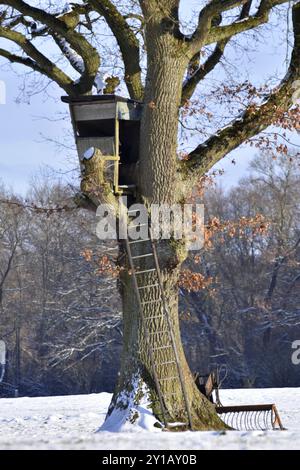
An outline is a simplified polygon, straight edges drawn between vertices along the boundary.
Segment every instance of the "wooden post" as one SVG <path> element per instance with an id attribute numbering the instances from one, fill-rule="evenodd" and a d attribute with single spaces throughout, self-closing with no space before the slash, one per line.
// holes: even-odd
<path id="1" fill-rule="evenodd" d="M 86 196 L 97 206 L 102 203 L 112 204 L 115 205 L 116 201 L 113 191 L 115 175 L 115 164 L 116 156 L 104 156 L 99 149 L 92 147 L 84 153 L 81 159 L 81 171 L 82 175 L 81 184 L 81 191 Z"/>
<path id="2" fill-rule="evenodd" d="M 119 182 L 119 164 L 120 164 L 119 147 L 120 143 L 119 138 L 119 124 L 118 115 L 116 112 L 115 125 L 115 156 L 116 158 L 114 166 L 115 171 L 114 172 L 114 189 L 116 194 L 120 193 L 119 192 L 119 186 L 118 188 Z"/>

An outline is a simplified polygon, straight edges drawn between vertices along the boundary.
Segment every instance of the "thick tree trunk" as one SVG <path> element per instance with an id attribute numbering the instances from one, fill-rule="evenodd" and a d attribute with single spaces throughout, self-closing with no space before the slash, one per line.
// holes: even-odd
<path id="1" fill-rule="evenodd" d="M 138 406 L 144 399 L 146 394 L 149 405 L 158 420 L 162 421 L 162 415 L 153 378 L 152 367 L 149 357 L 149 353 L 133 288 L 131 276 L 125 271 L 121 278 L 123 307 L 124 329 L 124 343 L 121 370 L 117 388 L 114 395 L 108 414 L 108 418 L 116 410 L 120 417 L 120 426 L 127 420 L 132 423 L 138 421 L 139 415 Z M 224 429 L 225 427 L 215 412 L 213 405 L 200 393 L 195 385 L 194 380 L 186 361 L 180 335 L 178 309 L 178 291 L 177 286 L 179 266 L 173 269 L 164 272 L 163 279 L 165 293 L 170 314 L 182 371 L 192 413 L 193 429 Z M 187 423 L 187 417 L 180 381 L 162 381 L 160 383 L 166 406 L 169 413 L 167 417 L 169 423 L 176 422 Z M 152 347 L 158 347 L 164 344 L 167 338 L 162 332 L 166 329 L 166 322 L 158 318 L 163 314 L 161 304 L 148 303 L 144 313 Z M 156 371 L 159 377 L 171 377 L 177 374 L 176 364 L 172 363 L 164 365 L 159 364 L 173 360 L 173 351 L 166 349 L 154 350 L 154 360 L 156 367 Z M 147 301 L 159 298 L 159 291 L 152 287 L 142 300 Z M 142 280 L 146 284 L 153 283 L 150 274 Z M 115 427 L 115 416 L 112 420 Z M 179 430 L 187 429 L 183 427 Z"/>
<path id="2" fill-rule="evenodd" d="M 180 105 L 183 76 L 187 65 L 187 58 L 182 55 L 174 38 L 157 30 L 158 25 L 149 25 L 147 33 L 153 40 L 148 42 L 148 73 L 146 81 L 145 104 L 141 127 L 139 197 L 145 204 L 156 203 L 160 204 L 182 202 L 182 193 L 181 182 L 177 177 L 177 154 L 178 110 Z M 117 419 L 122 425 L 125 419 L 131 422 L 139 421 L 138 405 L 143 397 L 147 395 L 151 407 L 158 420 L 163 420 L 153 378 L 148 349 L 143 330 L 131 276 L 124 269 L 121 279 L 121 288 L 123 304 L 124 326 L 124 347 L 119 381 L 103 429 L 108 429 L 111 422 L 115 423 Z M 194 429 L 222 429 L 226 427 L 216 413 L 213 406 L 197 389 L 185 358 L 180 337 L 178 309 L 178 278 L 180 266 L 186 255 L 183 242 L 176 242 L 160 241 L 158 249 L 160 264 L 163 276 L 164 288 L 172 323 L 192 416 Z M 161 386 L 169 414 L 168 418 L 169 422 L 187 422 L 182 390 L 179 381 L 162 381 Z M 158 317 L 163 313 L 161 304 L 148 303 L 143 313 L 146 317 L 152 345 L 157 347 L 164 344 L 166 337 L 161 332 L 167 328 Z M 157 372 L 160 377 L 174 376 L 177 366 L 173 363 L 160 366 L 161 362 L 167 362 L 174 358 L 169 350 L 154 350 L 154 361 L 157 366 Z M 144 293 L 143 301 L 158 299 L 159 293 L 153 286 Z M 151 284 L 151 272 L 142 280 L 143 284 Z"/>
<path id="3" fill-rule="evenodd" d="M 147 202 L 162 204 L 175 202 L 181 200 L 181 181 L 179 177 L 177 155 L 178 112 L 180 104 L 182 83 L 185 69 L 187 65 L 186 58 L 179 54 L 174 38 L 158 38 L 149 46 L 148 55 L 148 70 L 144 100 L 145 104 L 141 127 L 140 166 L 140 174 L 139 187 L 142 199 Z"/>

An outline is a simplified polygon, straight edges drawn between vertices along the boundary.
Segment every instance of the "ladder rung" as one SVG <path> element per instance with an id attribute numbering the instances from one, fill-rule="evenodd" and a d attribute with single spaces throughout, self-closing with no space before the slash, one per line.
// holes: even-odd
<path id="1" fill-rule="evenodd" d="M 153 272 L 156 271 L 156 268 L 151 268 L 151 269 L 139 271 L 135 271 L 135 274 L 140 274 L 149 272 Z"/>
<path id="2" fill-rule="evenodd" d="M 158 284 L 151 284 L 149 285 L 144 286 L 140 286 L 138 287 L 139 291 L 140 289 L 144 289 L 148 287 L 155 287 L 160 285 Z"/>
<path id="3" fill-rule="evenodd" d="M 150 241 L 150 238 L 146 238 L 148 239 L 141 239 L 129 241 L 128 243 L 131 244 L 143 242 Z"/>
<path id="4" fill-rule="evenodd" d="M 143 302 L 141 302 L 143 306 L 144 305 L 154 303 L 161 302 L 162 300 L 162 298 L 159 299 L 151 300 Z"/>
<path id="5" fill-rule="evenodd" d="M 162 346 L 154 348 L 153 347 L 153 351 L 158 350 L 164 349 L 168 349 L 174 347 L 171 345 L 167 346 Z"/>
<path id="6" fill-rule="evenodd" d="M 130 225 L 129 227 L 130 229 L 133 228 L 139 227 L 148 226 L 148 223 L 141 223 L 143 224 Z"/>
<path id="7" fill-rule="evenodd" d="M 177 422 L 179 423 L 174 422 L 176 423 L 168 423 L 167 422 L 166 427 L 178 427 L 189 426 L 189 423 Z"/>
<path id="8" fill-rule="evenodd" d="M 149 253 L 145 254 L 136 256 L 132 256 L 132 259 L 137 259 L 146 257 L 153 256 L 153 253 Z"/>
<path id="9" fill-rule="evenodd" d="M 149 322 L 156 319 L 160 319 L 162 323 L 158 325 L 163 330 L 154 331 L 150 331 L 155 328 L 149 323 L 144 323 L 146 338 L 149 343 L 149 350 L 154 376 L 156 382 L 160 405 L 162 410 L 163 420 L 167 427 L 174 427 L 179 426 L 192 428 L 192 420 L 186 394 L 185 386 L 177 360 L 177 353 L 173 338 L 172 333 L 168 327 L 170 322 L 169 313 L 164 304 L 164 313 L 159 311 L 157 315 L 150 315 L 144 316 L 144 306 L 148 304 L 158 304 L 164 301 L 164 292 L 160 277 L 160 270 L 155 246 L 152 237 L 151 228 L 148 223 L 135 224 L 130 227 L 135 228 L 147 226 L 147 234 L 148 238 L 140 238 L 136 241 L 131 238 L 126 238 L 126 243 L 127 253 L 134 276 L 141 274 L 157 272 L 152 280 L 153 284 L 138 285 L 138 278 L 134 277 L 135 287 L 137 290 L 137 300 L 139 301 L 141 318 L 143 322 Z M 161 387 L 163 383 L 173 382 L 173 387 L 177 380 L 181 385 L 184 400 L 186 407 L 187 416 L 189 423 L 181 422 L 167 423 L 165 418 L 168 411 L 163 399 L 164 395 L 172 397 L 177 395 L 177 393 L 170 393 L 162 394 Z M 171 372 L 166 368 L 165 373 L 174 372 L 176 376 L 170 376 L 158 377 L 155 365 L 156 355 L 152 355 L 156 351 L 170 350 L 166 354 L 169 358 L 164 357 L 162 362 L 158 361 L 158 365 L 163 366 L 172 365 L 173 369 Z M 134 267 L 134 260 L 152 257 L 154 258 L 155 264 L 155 268 L 146 269 L 138 264 Z M 133 256 L 130 245 L 144 242 L 150 242 L 153 246 L 145 249 L 146 253 L 140 254 L 136 251 Z M 152 288 L 160 288 L 157 299 L 143 300 L 149 298 L 146 290 L 142 297 L 139 291 Z M 151 339 L 156 336 L 161 346 L 151 347 Z M 136 214 L 139 210 L 132 210 L 127 213 Z M 160 310 L 160 305 L 155 308 Z M 178 370 L 174 369 L 177 364 Z M 162 335 L 170 335 L 165 337 Z M 167 324 L 162 322 L 167 321 Z"/>
<path id="10" fill-rule="evenodd" d="M 151 320 L 161 318 L 161 319 L 165 319 L 164 315 L 157 315 L 159 316 L 154 316 L 144 317 L 144 320 Z"/>
<path id="11" fill-rule="evenodd" d="M 169 377 L 159 378 L 159 381 L 163 381 L 174 380 L 180 380 L 178 376 L 173 376 Z"/>
<path id="12" fill-rule="evenodd" d="M 158 330 L 160 331 L 153 332 L 149 332 L 149 334 L 153 335 L 162 334 L 168 333 L 169 335 L 169 330 Z"/>

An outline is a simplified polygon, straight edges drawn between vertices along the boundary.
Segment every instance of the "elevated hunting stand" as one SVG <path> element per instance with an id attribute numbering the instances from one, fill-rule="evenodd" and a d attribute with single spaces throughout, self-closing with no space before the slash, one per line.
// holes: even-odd
<path id="1" fill-rule="evenodd" d="M 102 168 L 103 174 L 103 184 L 110 184 L 115 195 L 132 194 L 136 186 L 136 167 L 139 157 L 139 145 L 140 121 L 142 109 L 142 103 L 114 95 L 88 95 L 75 98 L 67 97 L 62 97 L 62 101 L 69 104 L 70 111 L 75 138 L 78 155 L 81 162 L 90 158 L 89 151 L 95 148 L 103 162 Z"/>

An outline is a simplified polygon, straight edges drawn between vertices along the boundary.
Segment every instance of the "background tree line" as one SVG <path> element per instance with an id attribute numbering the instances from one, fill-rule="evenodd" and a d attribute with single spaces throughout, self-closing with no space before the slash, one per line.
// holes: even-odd
<path id="1" fill-rule="evenodd" d="M 120 299 L 115 294 L 114 285 L 119 282 L 114 275 L 103 275 L 102 260 L 113 255 L 116 247 L 113 242 L 101 243 L 93 233 L 94 215 L 83 210 L 67 209 L 73 192 L 61 183 L 40 177 L 34 181 L 30 193 L 22 200 L 2 186 L 0 191 L 0 338 L 6 341 L 8 349 L 8 361 L 5 382 L 13 385 L 22 394 L 36 395 L 86 393 L 113 390 L 119 366 L 122 337 L 121 310 Z M 213 280 L 201 289 L 191 292 L 181 287 L 180 294 L 181 324 L 184 347 L 192 370 L 204 373 L 217 365 L 226 365 L 227 375 L 224 385 L 237 387 L 300 386 L 300 375 L 296 365 L 291 363 L 292 341 L 300 338 L 300 173 L 297 159 L 281 156 L 277 161 L 265 153 L 253 161 L 250 174 L 227 192 L 217 185 L 209 185 L 203 197 L 207 219 L 214 219 L 219 221 L 240 220 L 262 214 L 268 222 L 268 231 L 258 236 L 246 228 L 232 233 L 219 231 L 213 237 L 211 246 L 199 253 L 199 263 L 190 257 L 184 265 Z"/>

